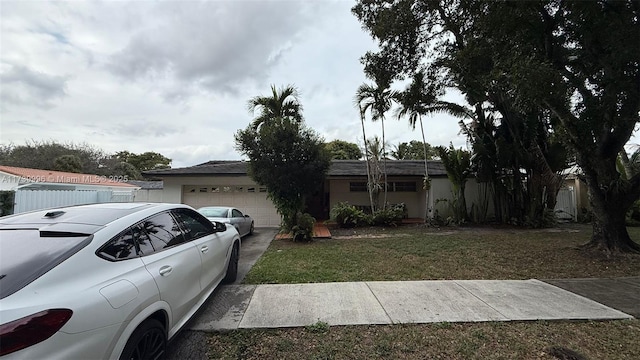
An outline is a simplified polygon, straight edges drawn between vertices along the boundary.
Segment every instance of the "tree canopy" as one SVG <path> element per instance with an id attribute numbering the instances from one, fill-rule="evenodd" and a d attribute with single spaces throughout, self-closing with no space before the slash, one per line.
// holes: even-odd
<path id="1" fill-rule="evenodd" d="M 33 141 L 17 146 L 12 144 L 0 147 L 0 164 L 10 166 L 91 174 L 110 176 L 126 176 L 131 179 L 142 179 L 141 172 L 156 169 L 169 168 L 172 160 L 156 152 L 148 152 L 137 154 L 126 151 L 121 151 L 115 154 L 107 154 L 102 150 L 87 144 L 60 143 L 53 141 L 44 141 L 40 142 Z"/>
<path id="2" fill-rule="evenodd" d="M 303 122 L 302 112 L 303 108 L 298 99 L 299 95 L 297 88 L 292 85 L 285 86 L 278 90 L 273 84 L 271 87 L 271 94 L 268 96 L 255 96 L 248 101 L 248 108 L 252 113 L 259 112 L 253 121 L 252 126 L 257 129 L 263 124 L 267 124 L 278 119 L 286 119 L 293 122 Z"/>
<path id="3" fill-rule="evenodd" d="M 424 160 L 425 158 L 424 145 L 426 145 L 427 152 L 426 157 L 427 160 L 431 160 L 438 155 L 435 150 L 430 144 L 415 140 L 411 140 L 410 142 L 402 142 L 394 146 L 394 148 L 391 152 L 392 157 L 397 160 Z"/>
<path id="4" fill-rule="evenodd" d="M 343 140 L 333 140 L 325 145 L 326 149 L 330 154 L 332 160 L 358 160 L 362 158 L 363 154 L 361 150 L 357 144 L 348 142 Z"/>
<path id="5" fill-rule="evenodd" d="M 473 113 L 473 121 L 462 124 L 474 148 L 474 158 L 479 178 L 493 179 L 494 187 L 523 187 L 504 205 L 517 204 L 518 208 L 509 210 L 523 219 L 534 217 L 552 209 L 561 179 L 557 171 L 566 160 L 558 149 L 563 147 L 574 156 L 584 174 L 591 197 L 591 206 L 594 216 L 591 246 L 608 251 L 639 251 L 640 247 L 629 238 L 624 222 L 624 213 L 640 195 L 640 174 L 625 180 L 616 167 L 617 156 L 632 134 L 640 116 L 640 8 L 637 1 L 562 1 L 558 0 L 514 2 L 385 0 L 362 0 L 351 10 L 377 41 L 381 50 L 364 55 L 365 68 L 385 73 L 384 78 L 406 79 L 421 71 L 436 75 L 432 77 L 443 86 L 456 88 L 462 92 Z M 501 178 L 510 179 L 508 184 L 497 182 Z"/>
<path id="6" fill-rule="evenodd" d="M 140 172 L 159 169 L 166 169 L 170 167 L 172 160 L 156 152 L 146 152 L 139 154 L 132 153 L 128 151 L 120 151 L 115 154 L 115 158 L 123 162 L 130 164 Z"/>
<path id="7" fill-rule="evenodd" d="M 259 127 L 255 126 L 256 120 L 245 129 L 238 131 L 235 135 L 236 149 L 249 158 L 248 171 L 250 177 L 259 184 L 267 187 L 268 196 L 274 203 L 283 220 L 283 226 L 286 230 L 291 231 L 308 217 L 302 214 L 304 210 L 306 198 L 322 187 L 330 165 L 330 158 L 322 138 L 314 131 L 306 127 L 301 116 L 282 116 L 276 113 L 269 113 L 268 117 L 261 113 L 258 118 L 261 122 Z M 273 95 L 274 99 L 282 99 L 283 93 L 275 92 Z M 254 98 L 248 104 L 253 104 Z"/>

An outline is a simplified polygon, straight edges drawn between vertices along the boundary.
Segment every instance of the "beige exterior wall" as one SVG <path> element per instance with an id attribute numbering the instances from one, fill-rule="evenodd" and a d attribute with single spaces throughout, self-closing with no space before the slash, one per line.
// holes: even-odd
<path id="1" fill-rule="evenodd" d="M 425 190 L 422 189 L 422 177 L 403 178 L 395 177 L 389 177 L 388 182 L 402 181 L 400 182 L 416 181 L 416 192 L 395 192 L 391 191 L 387 193 L 387 202 L 390 204 L 404 203 L 407 207 L 409 218 L 423 218 L 425 213 Z M 370 205 L 369 197 L 367 192 L 350 192 L 350 182 L 366 182 L 366 178 L 352 177 L 354 178 L 335 179 L 331 179 L 329 183 L 329 192 L 330 208 L 341 202 L 346 201 L 353 205 L 368 206 Z M 385 195 L 382 192 L 379 197 L 379 203 L 382 204 Z"/>
<path id="2" fill-rule="evenodd" d="M 205 176 L 201 177 L 167 177 L 163 179 L 164 183 L 163 201 L 184 203 L 195 208 L 210 206 L 229 206 L 236 207 L 253 218 L 256 226 L 275 227 L 280 226 L 280 217 L 272 203 L 267 197 L 266 188 L 257 186 L 248 176 Z"/>

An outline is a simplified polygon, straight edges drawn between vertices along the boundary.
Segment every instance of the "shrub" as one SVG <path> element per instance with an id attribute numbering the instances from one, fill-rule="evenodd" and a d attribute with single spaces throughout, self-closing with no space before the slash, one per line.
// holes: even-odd
<path id="1" fill-rule="evenodd" d="M 0 216 L 3 216 L 13 214 L 14 206 L 14 202 L 15 192 L 13 191 L 0 191 Z"/>
<path id="2" fill-rule="evenodd" d="M 627 226 L 640 226 L 640 200 L 636 201 L 635 201 L 628 211 L 626 215 L 626 222 Z"/>
<path id="3" fill-rule="evenodd" d="M 403 219 L 404 213 L 401 207 L 389 207 L 389 208 L 377 210 L 373 215 L 373 224 L 383 226 L 397 226 L 401 221 Z"/>
<path id="4" fill-rule="evenodd" d="M 370 223 L 370 218 L 361 210 L 352 205 L 347 202 L 340 202 L 333 207 L 331 211 L 331 219 L 335 221 L 340 227 L 345 228 L 367 225 Z"/>
<path id="5" fill-rule="evenodd" d="M 297 242 L 299 241 L 303 242 L 307 242 L 312 241 L 313 237 L 313 231 L 315 223 L 315 219 L 311 215 L 307 213 L 298 213 L 296 217 L 296 222 L 292 229 L 293 241 Z"/>

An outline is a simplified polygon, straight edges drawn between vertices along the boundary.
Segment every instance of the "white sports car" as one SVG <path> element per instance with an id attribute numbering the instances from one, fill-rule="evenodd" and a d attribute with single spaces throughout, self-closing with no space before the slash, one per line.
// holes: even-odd
<path id="1" fill-rule="evenodd" d="M 234 227 L 210 221 L 188 206 L 177 204 L 109 203 L 58 208 L 0 217 L 0 355 L 5 359 L 155 359 L 163 356 L 167 343 L 206 300 L 220 282 L 233 282 L 236 278 L 241 238 Z"/>
<path id="2" fill-rule="evenodd" d="M 210 220 L 233 225 L 237 230 L 242 238 L 248 235 L 252 235 L 254 231 L 254 220 L 248 215 L 242 213 L 239 209 L 231 207 L 221 206 L 211 206 L 207 207 L 198 208 L 198 212 L 199 212 Z"/>

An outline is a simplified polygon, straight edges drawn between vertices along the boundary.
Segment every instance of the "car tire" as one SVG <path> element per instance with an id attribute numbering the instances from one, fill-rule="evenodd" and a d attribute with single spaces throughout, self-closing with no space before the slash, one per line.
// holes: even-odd
<path id="1" fill-rule="evenodd" d="M 250 226 L 249 235 L 253 235 L 254 231 L 254 222 L 252 222 Z"/>
<path id="2" fill-rule="evenodd" d="M 139 325 L 129 338 L 120 357 L 120 360 L 129 360 L 156 359 L 163 358 L 166 350 L 167 340 L 166 333 L 163 325 L 158 320 L 152 319 L 147 319 Z"/>
<path id="3" fill-rule="evenodd" d="M 236 281 L 237 277 L 238 270 L 239 252 L 239 247 L 237 243 L 234 243 L 233 247 L 226 273 L 225 277 L 223 280 L 223 284 L 230 284 Z"/>

